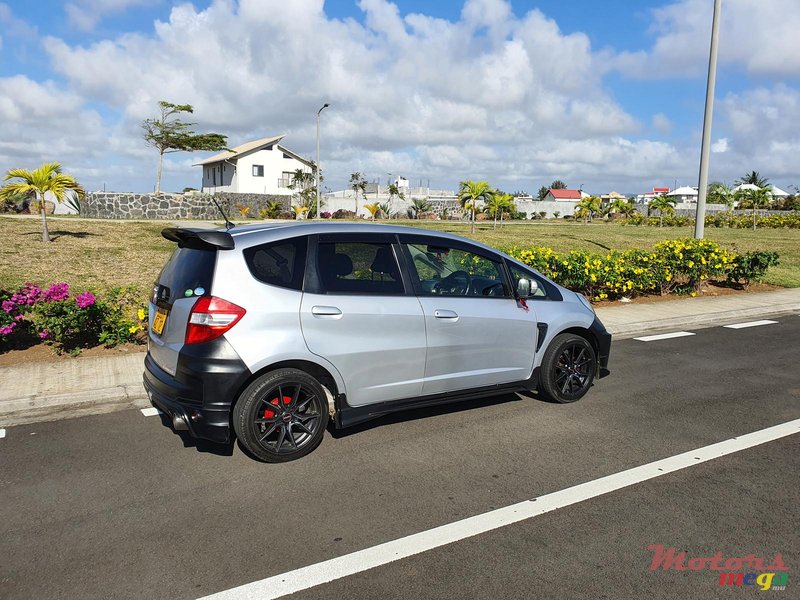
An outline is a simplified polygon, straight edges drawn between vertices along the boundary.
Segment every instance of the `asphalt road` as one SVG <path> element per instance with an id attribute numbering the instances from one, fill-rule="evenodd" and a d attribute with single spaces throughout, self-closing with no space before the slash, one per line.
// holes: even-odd
<path id="1" fill-rule="evenodd" d="M 569 406 L 513 395 L 386 418 L 326 438 L 310 457 L 284 465 L 256 464 L 238 449 L 193 443 L 165 426 L 160 419 L 132 411 L 10 428 L 0 443 L 0 598 L 197 598 L 362 549 L 754 431 L 800 418 L 799 315 L 779 317 L 777 324 L 737 330 L 718 328 L 697 330 L 695 336 L 649 342 L 622 340 L 612 346 L 611 376 L 597 383 L 586 399 Z M 796 595 L 799 560 L 800 435 L 792 435 L 297 593 L 295 598 L 621 598 L 726 597 L 758 594 L 755 588 L 723 589 L 712 571 L 650 571 L 652 543 L 687 551 L 687 557 L 760 555 L 769 559 L 781 552 L 790 577 L 783 598 Z"/>

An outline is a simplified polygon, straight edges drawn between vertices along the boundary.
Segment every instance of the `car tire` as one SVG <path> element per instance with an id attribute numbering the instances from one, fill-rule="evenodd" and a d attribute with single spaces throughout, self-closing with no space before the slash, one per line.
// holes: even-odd
<path id="1" fill-rule="evenodd" d="M 257 378 L 241 394 L 235 406 L 232 418 L 234 430 L 240 443 L 249 454 L 261 461 L 274 463 L 292 461 L 307 455 L 319 445 L 323 438 L 329 417 L 327 397 L 323 388 L 315 378 L 302 370 L 285 368 L 269 372 Z"/>
<path id="2" fill-rule="evenodd" d="M 577 401 L 584 396 L 591 386 L 597 370 L 597 364 L 596 353 L 591 343 L 579 335 L 566 333 L 557 335 L 549 345 L 543 357 L 540 374 L 539 394 L 547 400 L 559 403 L 569 403 Z"/>

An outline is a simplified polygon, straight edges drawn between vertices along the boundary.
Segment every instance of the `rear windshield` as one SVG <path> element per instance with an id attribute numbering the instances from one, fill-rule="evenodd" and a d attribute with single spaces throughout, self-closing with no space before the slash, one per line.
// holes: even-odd
<path id="1" fill-rule="evenodd" d="M 171 304 L 176 300 L 183 297 L 200 296 L 210 291 L 216 260 L 217 250 L 208 250 L 181 248 L 177 248 L 162 270 L 157 280 L 152 300 L 157 304 Z"/>

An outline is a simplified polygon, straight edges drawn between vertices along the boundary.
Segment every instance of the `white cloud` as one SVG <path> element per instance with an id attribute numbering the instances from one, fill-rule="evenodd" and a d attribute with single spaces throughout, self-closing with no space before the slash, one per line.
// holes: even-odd
<path id="1" fill-rule="evenodd" d="M 123 12 L 128 8 L 132 6 L 140 6 L 154 3 L 156 0 L 76 0 L 66 3 L 65 11 L 70 22 L 79 29 L 86 31 L 92 30 L 106 15 Z"/>
<path id="2" fill-rule="evenodd" d="M 723 137 L 715 141 L 711 146 L 711 153 L 724 153 L 728 151 L 729 147 L 728 138 Z"/>
<path id="3" fill-rule="evenodd" d="M 772 180 L 784 179 L 793 183 L 798 178 L 798 165 L 797 158 L 800 154 L 800 91 L 778 84 L 770 88 L 762 87 L 737 94 L 728 94 L 719 103 L 720 116 L 730 133 L 725 161 L 739 173 L 751 170 L 762 172 Z"/>
<path id="4" fill-rule="evenodd" d="M 652 124 L 655 130 L 660 133 L 665 134 L 669 133 L 672 129 L 673 125 L 670 119 L 663 113 L 659 112 L 652 116 Z"/>
<path id="5" fill-rule="evenodd" d="M 0 79 L 0 163 L 3 172 L 14 167 L 34 168 L 45 162 L 55 161 L 62 162 L 67 169 L 71 171 L 94 160 L 101 160 L 107 145 L 107 128 L 97 113 L 83 108 L 83 98 L 48 81 L 39 83 L 20 75 Z"/>
<path id="6" fill-rule="evenodd" d="M 0 120 L 0 140 L 13 140 L 14 148 L 0 144 L 0 165 L 15 166 L 15 151 L 44 156 L 60 151 L 90 180 L 86 185 L 150 190 L 156 154 L 141 141 L 140 121 L 155 114 L 158 99 L 194 105 L 197 129 L 228 134 L 231 145 L 261 136 L 286 132 L 286 146 L 309 157 L 314 154 L 315 114 L 324 101 L 332 104 L 322 115 L 322 161 L 329 187 L 342 188 L 352 172 L 359 169 L 372 180 L 391 172 L 438 187 L 453 186 L 463 178 L 485 178 L 503 188 L 533 190 L 557 177 L 577 186 L 581 183 L 631 191 L 695 174 L 699 149 L 657 140 L 675 129 L 669 117 L 659 111 L 642 124 L 605 90 L 604 77 L 612 67 L 656 60 L 656 51 L 641 58 L 593 49 L 587 34 L 563 33 L 556 22 L 535 9 L 517 17 L 506 0 L 467 0 L 456 22 L 416 13 L 404 15 L 387 0 L 359 0 L 364 22 L 327 18 L 322 0 L 214 0 L 202 11 L 189 3 L 174 5 L 165 21 L 156 21 L 152 32 L 121 35 L 82 46 L 49 36 L 43 44 L 64 85 L 22 79 L 14 83 L 25 91 L 19 99 L 0 85 L 0 110 L 16 116 Z M 673 10 L 687 8 L 688 34 L 685 54 L 657 54 L 665 72 L 693 63 L 697 54 L 691 34 L 704 17 L 695 0 L 681 0 L 657 13 L 656 38 L 682 34 Z M 197 185 L 196 157 L 178 153 L 167 162 L 167 188 Z M 72 5 L 99 18 L 128 7 L 141 0 L 72 0 Z M 762 115 L 743 112 L 745 99 L 732 102 L 728 111 L 739 129 Z M 791 107 L 773 103 L 770 108 L 780 120 Z M 791 138 L 777 133 L 773 150 Z M 738 135 L 722 132 L 734 149 Z M 50 131 L 51 148 L 39 142 Z M 101 106 L 104 118 L 87 106 Z"/>
<path id="7" fill-rule="evenodd" d="M 738 0 L 723 3 L 721 13 L 718 64 L 736 66 L 753 75 L 795 76 L 800 75 L 800 15 L 797 0 Z M 679 0 L 652 10 L 654 22 L 651 31 L 655 39 L 650 51 L 621 52 L 613 61 L 616 68 L 624 74 L 634 77 L 652 79 L 667 77 L 702 76 L 707 72 L 713 8 L 713 2 L 706 0 Z"/>

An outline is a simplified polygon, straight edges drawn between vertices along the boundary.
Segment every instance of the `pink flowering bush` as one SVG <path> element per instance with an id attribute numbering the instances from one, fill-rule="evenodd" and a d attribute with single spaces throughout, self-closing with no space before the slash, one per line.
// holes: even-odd
<path id="1" fill-rule="evenodd" d="M 33 343 L 39 341 L 50 345 L 58 352 L 79 353 L 80 349 L 101 344 L 109 347 L 128 342 L 143 342 L 146 314 L 138 293 L 131 288 L 116 288 L 106 293 L 102 299 L 87 291 L 70 296 L 70 285 L 64 281 L 53 285 L 44 291 L 36 285 L 28 283 L 15 292 L 0 291 L 0 350 L 11 343 L 11 337 Z"/>

